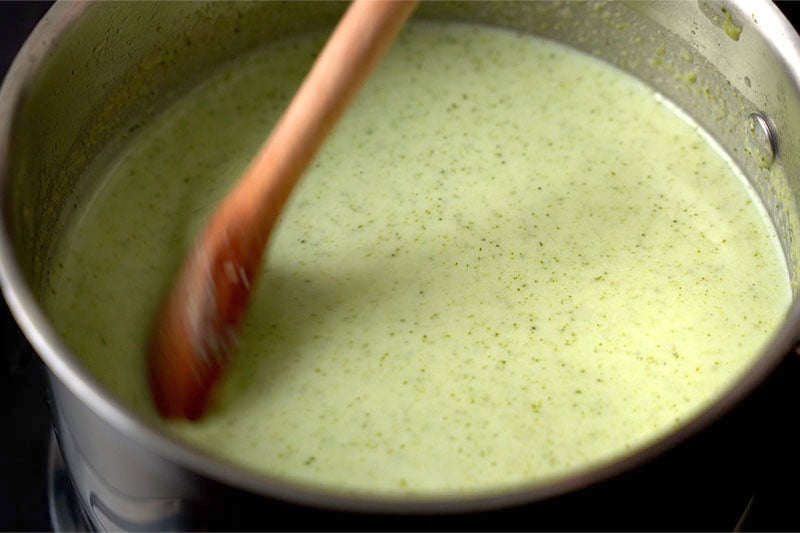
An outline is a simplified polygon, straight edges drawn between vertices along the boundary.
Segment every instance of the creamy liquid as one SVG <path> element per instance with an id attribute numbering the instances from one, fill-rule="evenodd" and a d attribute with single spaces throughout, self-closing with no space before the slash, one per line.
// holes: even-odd
<path id="1" fill-rule="evenodd" d="M 491 489 L 563 475 L 637 448 L 685 420 L 739 377 L 782 318 L 791 294 L 776 235 L 743 180 L 694 127 L 668 109 L 649 89 L 606 64 L 530 36 L 472 26 L 415 23 L 407 29 L 353 105 L 301 183 L 275 233 L 235 357 L 207 417 L 197 423 L 165 422 L 166 429 L 215 455 L 269 474 L 355 491 L 420 494 Z M 187 248 L 214 205 L 246 165 L 294 91 L 324 37 L 284 41 L 236 63 L 183 98 L 139 134 L 104 173 L 103 185 L 87 195 L 54 260 L 47 306 L 63 337 L 103 384 L 145 416 L 155 418 L 145 381 L 145 348 L 153 315 Z"/>

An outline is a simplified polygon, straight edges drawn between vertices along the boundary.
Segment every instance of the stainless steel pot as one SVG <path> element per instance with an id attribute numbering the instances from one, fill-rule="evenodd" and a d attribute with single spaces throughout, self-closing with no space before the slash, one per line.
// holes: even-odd
<path id="1" fill-rule="evenodd" d="M 57 2 L 31 35 L 10 70 L 0 93 L 0 163 L 2 226 L 0 233 L 0 270 L 4 295 L 21 328 L 49 368 L 54 422 L 62 452 L 92 526 L 104 529 L 241 528 L 242 520 L 263 517 L 264 528 L 273 526 L 268 513 L 287 512 L 296 519 L 340 517 L 440 516 L 533 504 L 539 514 L 550 502 L 626 476 L 694 437 L 745 399 L 783 362 L 799 339 L 800 307 L 796 298 L 782 326 L 749 371 L 730 390 L 693 419 L 645 449 L 564 478 L 491 494 L 420 499 L 351 496 L 254 474 L 176 442 L 121 404 L 89 375 L 52 328 L 37 299 L 47 280 L 49 250 L 59 235 L 84 169 L 105 155 L 174 96 L 225 61 L 265 42 L 312 28 L 332 27 L 344 7 L 340 3 L 264 2 L 97 3 Z M 422 4 L 415 17 L 474 21 L 544 35 L 604 58 L 652 85 L 705 127 L 741 166 L 761 197 L 779 233 L 796 295 L 800 278 L 800 37 L 775 7 L 768 2 L 703 0 L 696 2 L 435 2 Z"/>

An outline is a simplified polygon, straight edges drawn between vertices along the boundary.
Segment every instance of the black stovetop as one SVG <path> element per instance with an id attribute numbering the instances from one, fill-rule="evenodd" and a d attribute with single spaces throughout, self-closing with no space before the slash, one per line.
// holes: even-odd
<path id="1" fill-rule="evenodd" d="M 16 326 L 4 302 L 0 302 L 0 325 L 2 329 L 3 360 L 0 375 L 0 401 L 7 407 L 0 410 L 0 427 L 6 427 L 6 433 L 0 440 L 0 530 L 35 531 L 52 529 L 48 511 L 46 460 L 50 433 L 49 416 L 45 390 L 45 372 L 44 367 Z M 727 504 L 715 506 L 707 512 L 719 513 L 719 518 L 699 517 L 695 523 L 687 522 L 687 529 L 704 529 L 710 524 L 719 524 L 714 529 L 733 529 L 738 524 L 743 530 L 800 530 L 800 509 L 796 504 L 796 478 L 794 484 L 782 486 L 780 481 L 766 489 L 762 487 L 745 490 L 742 498 L 735 498 Z M 19 48 L 36 23 L 49 7 L 49 2 L 5 2 L 0 0 L 0 76 L 4 75 Z M 781 8 L 797 26 L 800 20 L 792 11 L 791 2 L 778 2 Z M 798 394 L 785 398 L 779 398 L 778 402 L 791 401 L 790 412 L 799 409 Z M 653 517 L 653 529 L 661 529 L 659 517 Z M 796 424 L 796 417 L 784 422 Z M 793 465 L 792 473 L 798 469 Z"/>

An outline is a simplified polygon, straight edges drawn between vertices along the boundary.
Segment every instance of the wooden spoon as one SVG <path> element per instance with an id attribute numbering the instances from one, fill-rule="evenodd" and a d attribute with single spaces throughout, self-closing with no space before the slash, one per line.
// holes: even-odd
<path id="1" fill-rule="evenodd" d="M 416 0 L 354 0 L 341 20 L 274 130 L 230 193 L 224 198 L 190 252 L 157 318 L 149 348 L 149 376 L 152 395 L 162 417 L 196 419 L 205 413 L 213 386 L 219 379 L 235 341 L 270 233 L 293 188 L 327 135 L 396 36 L 416 5 Z"/>

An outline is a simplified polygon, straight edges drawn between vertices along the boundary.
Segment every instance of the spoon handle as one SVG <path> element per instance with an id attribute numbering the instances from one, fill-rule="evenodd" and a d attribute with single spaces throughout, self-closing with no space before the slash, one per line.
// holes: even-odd
<path id="1" fill-rule="evenodd" d="M 416 0 L 355 0 L 348 9 L 270 136 L 257 154 L 222 208 L 228 210 L 223 217 L 248 217 L 243 222 L 249 225 L 255 239 L 254 246 L 263 247 L 280 212 L 295 185 L 327 136 L 379 60 L 384 54 L 415 7 Z"/>

